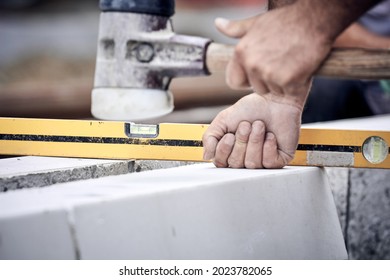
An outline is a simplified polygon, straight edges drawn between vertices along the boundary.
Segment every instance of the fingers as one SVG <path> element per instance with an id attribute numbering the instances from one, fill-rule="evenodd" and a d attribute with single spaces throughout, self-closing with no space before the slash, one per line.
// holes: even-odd
<path id="1" fill-rule="evenodd" d="M 228 167 L 229 165 L 228 160 L 234 146 L 235 140 L 235 135 L 231 133 L 226 133 L 218 143 L 216 147 L 216 151 L 215 156 L 213 162 L 215 166 L 221 168 Z"/>
<path id="2" fill-rule="evenodd" d="M 238 63 L 237 64 L 237 60 L 233 57 L 229 62 L 226 69 L 226 82 L 229 87 L 237 90 L 250 88 L 250 85 L 245 71 L 243 67 Z"/>
<path id="3" fill-rule="evenodd" d="M 220 32 L 229 37 L 236 38 L 240 38 L 246 34 L 248 30 L 253 24 L 256 18 L 256 16 L 247 19 L 234 21 L 223 18 L 216 18 L 215 21 L 215 25 Z"/>
<path id="4" fill-rule="evenodd" d="M 218 139 L 217 138 L 213 136 L 209 136 L 205 134 L 202 141 L 203 143 L 204 150 L 203 155 L 203 159 L 207 161 L 212 160 L 214 157 L 216 152 L 216 148 L 218 143 Z"/>
<path id="5" fill-rule="evenodd" d="M 267 132 L 264 143 L 263 148 L 263 164 L 264 168 L 281 168 L 287 165 L 290 160 L 291 162 L 292 158 L 292 157 L 284 153 L 278 149 L 277 139 L 273 133 L 271 132 Z"/>
<path id="6" fill-rule="evenodd" d="M 265 124 L 261 121 L 255 121 L 252 125 L 251 133 L 249 137 L 245 157 L 245 167 L 249 169 L 254 169 L 263 168 L 262 160 L 263 154 L 263 148 L 265 132 Z"/>
<path id="7" fill-rule="evenodd" d="M 206 131 L 203 137 L 204 155 L 206 160 L 214 159 L 215 165 L 219 167 L 244 168 L 280 168 L 286 165 L 292 160 L 299 141 L 299 136 L 302 111 L 301 109 L 286 102 L 281 98 L 266 98 L 258 94 L 254 93 L 242 98 L 233 105 L 219 113 Z"/>
<path id="8" fill-rule="evenodd" d="M 264 168 L 281 168 L 287 165 L 291 161 L 293 157 L 279 150 L 276 137 L 272 132 L 266 132 L 266 127 L 262 121 L 256 121 L 251 124 L 246 121 L 242 121 L 239 125 L 235 134 L 231 133 L 225 134 L 215 146 L 215 154 L 213 162 L 216 167 L 223 168 L 229 167 L 235 168 L 259 169 Z"/>
<path id="9" fill-rule="evenodd" d="M 235 134 L 235 140 L 234 144 L 233 149 L 228 159 L 228 163 L 229 167 L 234 168 L 244 168 L 245 166 L 245 159 L 247 148 L 249 138 L 251 133 L 252 127 L 250 123 L 246 121 L 242 121 L 239 125 Z"/>
<path id="10" fill-rule="evenodd" d="M 228 127 L 226 123 L 226 115 L 229 113 L 226 110 L 219 113 L 208 128 L 203 135 L 202 139 L 203 147 L 203 159 L 207 161 L 211 160 L 215 157 L 217 146 L 219 142 L 224 136 L 228 131 Z"/>
<path id="11" fill-rule="evenodd" d="M 238 62 L 241 60 L 237 56 L 237 52 L 233 57 L 228 64 L 226 71 L 226 81 L 227 85 L 233 89 L 238 89 L 236 90 L 251 88 L 250 84 L 248 80 L 248 76 L 242 64 Z M 233 21 L 222 18 L 218 18 L 215 20 L 215 24 L 218 30 L 222 33 L 230 37 L 237 38 L 243 37 L 252 26 L 258 16 L 255 16 L 250 18 L 242 20 Z"/>
<path id="12" fill-rule="evenodd" d="M 244 168 L 253 169 L 263 168 L 262 160 L 265 131 L 265 124 L 261 121 L 256 121 L 251 124 L 245 120 L 239 123 L 236 134 L 229 133 L 225 134 L 216 146 L 215 156 L 213 161 L 216 167 Z"/>

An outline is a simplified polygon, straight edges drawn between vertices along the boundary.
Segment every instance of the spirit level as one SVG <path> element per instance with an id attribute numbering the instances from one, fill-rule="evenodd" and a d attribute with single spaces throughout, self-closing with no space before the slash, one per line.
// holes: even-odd
<path id="1" fill-rule="evenodd" d="M 202 161 L 203 149 L 201 139 L 208 125 L 196 124 L 174 124 L 164 123 L 156 125 L 127 123 L 126 122 L 74 120 L 30 119 L 16 118 L 0 118 L 0 155 L 29 155 L 88 158 L 135 159 L 174 160 L 185 161 Z M 341 130 L 302 128 L 295 158 L 289 165 L 316 166 L 358 167 L 371 168 L 390 168 L 390 159 L 389 154 L 390 132 L 384 131 Z"/>

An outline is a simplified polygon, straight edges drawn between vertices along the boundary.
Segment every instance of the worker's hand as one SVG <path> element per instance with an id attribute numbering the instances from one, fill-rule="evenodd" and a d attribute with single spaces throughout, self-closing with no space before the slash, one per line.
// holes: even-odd
<path id="1" fill-rule="evenodd" d="M 332 41 L 325 38 L 320 34 L 312 20 L 306 21 L 300 12 L 296 11 L 292 4 L 243 21 L 228 21 L 220 19 L 216 20 L 216 24 L 219 30 L 230 37 L 241 38 L 227 67 L 227 83 L 233 88 L 243 88 L 250 87 L 257 92 L 239 100 L 236 104 L 222 112 L 215 118 L 203 137 L 204 151 L 204 159 L 208 160 L 212 159 L 217 167 L 248 168 L 280 168 L 288 164 L 293 158 L 298 142 L 302 110 L 310 88 L 312 75 L 330 51 Z"/>
<path id="2" fill-rule="evenodd" d="M 288 164 L 293 158 L 298 142 L 302 109 L 293 105 L 284 103 L 282 99 L 278 98 L 272 98 L 272 95 L 261 95 L 254 93 L 240 99 L 237 103 L 225 110 L 219 113 L 203 136 L 204 156 L 205 161 L 213 159 L 214 164 L 218 167 L 245 168 L 280 168 Z"/>
<path id="3" fill-rule="evenodd" d="M 230 87 L 237 89 L 250 87 L 256 92 L 260 94 L 270 93 L 288 98 L 290 102 L 302 107 L 305 102 L 312 75 L 331 50 L 332 41 L 321 34 L 321 28 L 315 25 L 309 15 L 298 11 L 294 4 L 291 4 L 242 21 L 230 21 L 223 19 L 217 19 L 215 23 L 218 29 L 223 33 L 228 36 L 240 39 L 235 49 L 234 54 L 227 67 L 227 82 Z"/>

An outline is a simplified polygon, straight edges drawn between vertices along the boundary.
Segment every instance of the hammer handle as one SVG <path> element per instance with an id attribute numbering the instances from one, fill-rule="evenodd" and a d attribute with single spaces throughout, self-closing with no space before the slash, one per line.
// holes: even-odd
<path id="1" fill-rule="evenodd" d="M 316 76 L 320 76 L 351 79 L 367 79 L 371 80 L 390 79 L 390 50 L 384 49 L 363 49 L 341 48 L 334 48 L 319 68 L 315 73 Z M 234 46 L 224 45 L 223 44 L 211 43 L 208 47 L 206 55 L 206 64 L 210 73 L 225 71 L 228 62 L 233 55 L 234 51 Z"/>

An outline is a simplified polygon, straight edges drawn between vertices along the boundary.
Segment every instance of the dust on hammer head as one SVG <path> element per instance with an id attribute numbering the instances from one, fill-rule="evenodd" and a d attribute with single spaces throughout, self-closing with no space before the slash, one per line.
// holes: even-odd
<path id="1" fill-rule="evenodd" d="M 173 32 L 170 18 L 174 13 L 174 0 L 100 0 L 101 11 L 96 66 L 95 73 L 94 88 L 92 92 L 92 113 L 95 118 L 113 120 L 138 120 L 156 117 L 169 113 L 173 110 L 173 95 L 168 91 L 169 83 L 173 77 L 207 75 L 204 59 L 206 46 L 210 43 L 210 39 L 188 36 L 178 35 Z"/>

